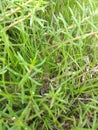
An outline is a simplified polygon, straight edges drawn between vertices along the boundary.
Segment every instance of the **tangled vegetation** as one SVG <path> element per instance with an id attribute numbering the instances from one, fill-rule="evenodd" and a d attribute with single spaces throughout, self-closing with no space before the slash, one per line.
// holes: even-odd
<path id="1" fill-rule="evenodd" d="M 98 130 L 98 7 L 98 0 L 0 0 L 0 130 Z"/>

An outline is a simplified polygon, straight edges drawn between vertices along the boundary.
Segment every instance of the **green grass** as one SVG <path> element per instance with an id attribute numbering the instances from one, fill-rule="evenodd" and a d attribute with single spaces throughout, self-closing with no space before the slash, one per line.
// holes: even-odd
<path id="1" fill-rule="evenodd" d="M 0 0 L 0 130 L 98 130 L 98 4 L 97 0 L 30 0 Z"/>

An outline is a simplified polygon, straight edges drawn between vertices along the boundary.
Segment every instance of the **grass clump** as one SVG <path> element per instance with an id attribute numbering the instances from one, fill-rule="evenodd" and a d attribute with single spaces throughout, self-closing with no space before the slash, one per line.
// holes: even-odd
<path id="1" fill-rule="evenodd" d="M 0 129 L 3 130 L 59 130 L 97 130 L 98 128 L 98 83 L 98 29 L 97 31 L 98 23 L 98 11 L 97 7 L 98 3 L 97 0 L 90 0 L 86 1 L 76 0 L 61 0 L 63 1 L 55 0 L 10 0 L 4 0 L 0 2 Z"/>

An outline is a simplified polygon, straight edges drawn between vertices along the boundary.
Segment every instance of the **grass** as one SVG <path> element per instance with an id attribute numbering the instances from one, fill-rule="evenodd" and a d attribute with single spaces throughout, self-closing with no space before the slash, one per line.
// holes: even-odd
<path id="1" fill-rule="evenodd" d="M 98 7 L 97 9 L 98 4 L 97 0 L 87 0 L 89 1 L 75 0 L 30 0 L 1 0 L 0 3 L 0 130 L 98 130 L 98 28 Z"/>

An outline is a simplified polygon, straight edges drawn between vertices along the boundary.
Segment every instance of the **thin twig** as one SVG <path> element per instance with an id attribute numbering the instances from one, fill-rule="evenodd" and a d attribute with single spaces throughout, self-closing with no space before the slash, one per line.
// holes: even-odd
<path id="1" fill-rule="evenodd" d="M 90 36 L 94 36 L 94 35 L 98 34 L 98 31 L 94 31 L 96 32 L 91 32 L 83 35 L 77 36 L 71 39 L 65 41 L 64 43 L 67 44 L 65 43 L 70 43 L 76 41 L 80 39 L 82 40 Z M 55 44 L 47 48 L 49 50 L 50 49 L 58 46 L 58 44 Z"/>
<path id="2" fill-rule="evenodd" d="M 12 23 L 8 26 L 7 27 L 5 30 L 6 30 L 6 31 L 19 23 L 20 23 L 25 20 L 29 18 L 32 14 L 33 13 L 29 13 L 28 15 L 23 18 L 18 20 L 19 21 L 14 21 L 16 22 Z"/>
<path id="3" fill-rule="evenodd" d="M 91 101 L 91 98 L 78 98 L 78 100 L 83 101 Z"/>
<path id="4" fill-rule="evenodd" d="M 12 11 L 12 12 L 6 14 L 5 17 L 9 17 L 20 10 L 22 8 L 19 7 L 13 10 Z M 25 6 L 33 1 L 31 0 L 27 1 L 27 2 L 22 5 Z M 4 20 L 4 18 L 0 17 L 0 22 Z"/>
<path id="5" fill-rule="evenodd" d="M 91 16 L 88 16 L 84 18 L 81 22 L 81 24 L 82 24 L 90 18 Z M 74 29 L 72 28 L 76 27 L 76 24 L 70 26 L 69 25 L 68 30 Z M 94 14 L 92 16 L 97 15 L 98 14 L 98 10 L 96 10 Z"/>

